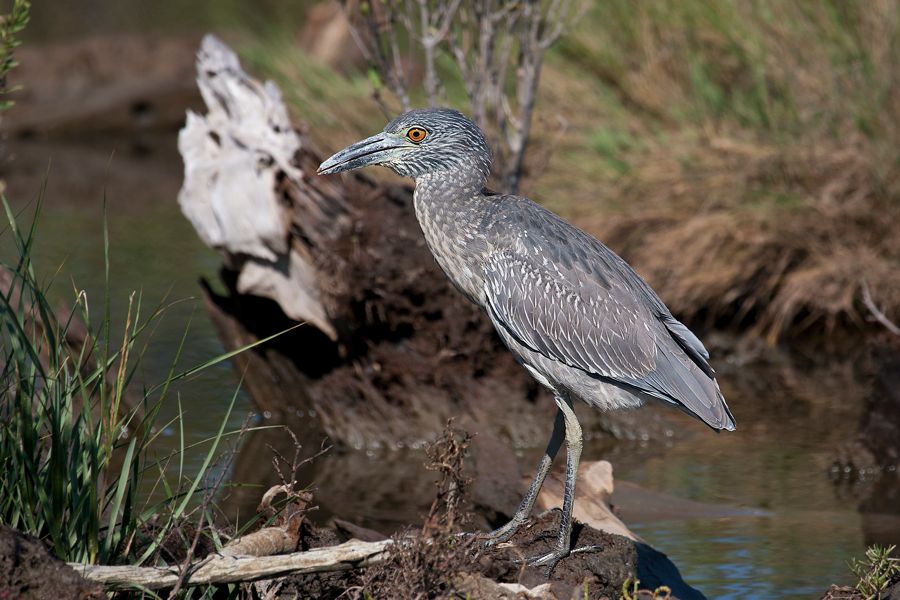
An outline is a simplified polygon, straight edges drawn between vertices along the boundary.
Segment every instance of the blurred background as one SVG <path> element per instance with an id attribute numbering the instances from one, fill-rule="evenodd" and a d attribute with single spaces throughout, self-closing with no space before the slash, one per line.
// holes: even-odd
<path id="1" fill-rule="evenodd" d="M 896 394 L 898 343 L 871 308 L 897 323 L 900 313 L 900 6 L 896 1 L 802 3 L 771 0 L 656 2 L 601 0 L 588 5 L 545 55 L 519 190 L 597 236 L 632 263 L 674 312 L 705 340 L 738 423 L 738 433 L 717 436 L 680 420 L 688 435 L 588 441 L 584 455 L 612 461 L 616 477 L 662 495 L 754 510 L 740 515 L 620 504 L 625 523 L 678 564 L 686 581 L 713 598 L 806 598 L 851 579 L 846 563 L 872 543 L 900 543 L 896 438 L 865 429 L 874 420 L 883 428 L 900 421 Z M 0 173 L 10 205 L 27 223 L 40 196 L 43 204 L 33 258 L 55 302 L 71 304 L 75 290 L 85 289 L 89 301 L 105 297 L 104 219 L 108 220 L 110 312 L 122 319 L 133 290 L 140 290 L 146 307 L 178 300 L 155 326 L 137 377 L 150 383 L 163 381 L 182 342 L 179 363 L 185 369 L 224 352 L 200 298 L 199 278 L 216 279 L 222 258 L 202 243 L 176 204 L 184 174 L 176 140 L 188 109 L 205 112 L 195 81 L 194 60 L 203 33 L 214 32 L 236 50 L 249 74 L 279 84 L 294 122 L 325 155 L 379 129 L 402 104 L 359 46 L 341 5 L 322 1 L 85 0 L 35 3 L 10 77 L 15 105 L 1 116 Z M 419 449 L 375 447 L 341 447 L 308 467 L 323 521 L 333 515 L 387 531 L 417 520 L 432 500 L 431 480 Z M 176 392 L 161 408 L 164 420 L 183 412 L 187 443 L 204 441 L 218 430 L 240 379 L 226 360 L 178 384 Z M 246 393 L 240 391 L 226 427 L 270 423 Z M 404 65 L 413 106 L 426 103 L 421 64 Z M 313 414 L 300 415 L 300 438 L 314 449 L 323 437 Z M 469 113 L 464 85 L 449 78 L 444 84 L 447 101 Z M 543 435 L 515 454 L 527 473 L 544 445 Z M 387 489 L 376 507 L 361 489 L 377 480 Z M 206 455 L 202 449 L 185 457 L 189 469 L 198 470 Z M 268 465 L 264 444 L 243 442 L 264 453 L 244 464 Z M 5 235 L 0 246 L 8 263 L 15 248 Z M 161 435 L 173 448 L 182 442 L 174 430 Z M 352 491 L 340 474 L 360 474 Z"/>

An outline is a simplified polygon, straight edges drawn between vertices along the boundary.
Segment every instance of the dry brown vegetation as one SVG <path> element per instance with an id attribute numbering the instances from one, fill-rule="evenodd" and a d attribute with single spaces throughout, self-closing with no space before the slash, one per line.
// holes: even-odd
<path id="1" fill-rule="evenodd" d="M 851 333 L 870 327 L 860 291 L 865 280 L 876 305 L 895 321 L 900 317 L 900 241 L 895 223 L 900 219 L 900 60 L 900 9 L 895 1 L 794 3 L 773 0 L 727 3 L 708 0 L 636 3 L 623 0 L 600 1 L 548 55 L 541 82 L 522 191 L 577 222 L 621 253 L 645 276 L 678 315 L 694 323 L 713 321 L 777 339 L 785 335 Z M 298 115 L 310 124 L 311 134 L 329 150 L 383 125 L 363 77 L 340 77 L 283 46 L 252 50 L 255 66 L 275 75 L 297 103 Z M 467 110 L 465 90 L 447 80 L 450 100 Z M 411 103 L 426 104 L 424 92 Z"/>
<path id="2" fill-rule="evenodd" d="M 391 545 L 389 560 L 366 570 L 356 593 L 357 597 L 388 598 L 444 598 L 456 588 L 461 572 L 475 570 L 479 547 L 474 536 L 461 536 L 462 528 L 468 520 L 466 510 L 466 491 L 470 481 L 464 474 L 463 463 L 471 438 L 469 434 L 454 428 L 450 421 L 441 437 L 427 448 L 428 468 L 439 473 L 436 495 L 421 530 L 413 535 L 401 534 L 397 537 L 398 543 Z"/>
<path id="3" fill-rule="evenodd" d="M 649 279 L 676 313 L 685 318 L 726 320 L 775 339 L 786 332 L 799 333 L 815 326 L 831 334 L 838 326 L 858 325 L 867 314 L 860 301 L 860 285 L 867 280 L 876 303 L 893 316 L 900 314 L 900 246 L 896 225 L 900 212 L 900 181 L 896 149 L 900 140 L 900 71 L 897 60 L 900 11 L 894 2 L 793 4 L 761 1 L 729 4 L 696 0 L 679 5 L 606 3 L 595 9 L 595 23 L 617 23 L 574 36 L 552 77 L 559 85 L 546 86 L 553 103 L 600 95 L 605 100 L 560 111 L 571 117 L 570 130 L 588 132 L 576 147 L 563 148 L 550 160 L 540 195 L 552 198 L 568 186 L 560 176 L 575 154 L 600 156 L 600 164 L 586 165 L 578 177 L 595 191 L 574 188 L 571 201 L 554 203 L 627 257 Z M 571 79 L 573 66 L 589 76 L 562 95 L 554 92 Z"/>

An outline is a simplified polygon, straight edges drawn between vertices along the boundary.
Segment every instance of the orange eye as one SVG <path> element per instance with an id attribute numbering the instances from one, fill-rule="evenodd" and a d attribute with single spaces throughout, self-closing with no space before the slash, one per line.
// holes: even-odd
<path id="1" fill-rule="evenodd" d="M 426 138 L 427 134 L 426 130 L 420 127 L 413 127 L 408 130 L 406 135 L 409 140 L 413 142 L 418 143 L 422 141 Z"/>

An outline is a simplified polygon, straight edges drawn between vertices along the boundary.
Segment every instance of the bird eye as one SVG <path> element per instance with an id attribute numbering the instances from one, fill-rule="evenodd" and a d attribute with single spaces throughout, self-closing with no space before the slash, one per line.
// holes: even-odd
<path id="1" fill-rule="evenodd" d="M 427 134 L 426 130 L 420 127 L 413 127 L 408 130 L 406 135 L 409 140 L 416 143 L 422 142 L 426 138 Z"/>

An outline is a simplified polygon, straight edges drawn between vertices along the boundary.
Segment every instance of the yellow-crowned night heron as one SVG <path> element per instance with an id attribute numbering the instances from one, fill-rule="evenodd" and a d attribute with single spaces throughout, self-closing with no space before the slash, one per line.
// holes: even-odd
<path id="1" fill-rule="evenodd" d="M 697 417 L 717 431 L 736 427 L 708 362 L 709 355 L 700 340 L 671 313 L 646 282 L 621 258 L 596 239 L 527 198 L 489 193 L 485 188 L 492 160 L 484 135 L 474 123 L 454 109 L 412 110 L 389 123 L 383 131 L 335 154 L 319 166 L 319 174 L 330 174 L 371 165 L 384 165 L 415 180 L 415 211 L 428 245 L 441 268 L 460 291 L 485 310 L 508 348 L 535 379 L 552 391 L 558 408 L 553 432 L 534 479 L 511 522 L 487 535 L 491 542 L 507 541 L 526 519 L 564 438 L 567 446 L 567 468 L 560 529 L 554 552 L 529 560 L 531 565 L 546 565 L 549 569 L 570 553 L 571 522 L 576 476 L 582 445 L 582 431 L 571 404 L 577 399 L 604 410 L 637 407 L 649 399 L 659 400 Z"/>

